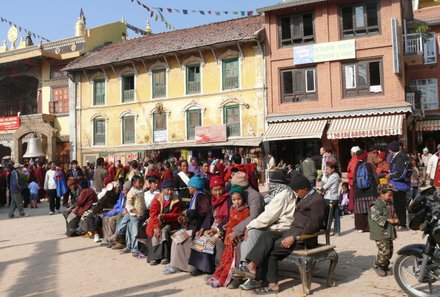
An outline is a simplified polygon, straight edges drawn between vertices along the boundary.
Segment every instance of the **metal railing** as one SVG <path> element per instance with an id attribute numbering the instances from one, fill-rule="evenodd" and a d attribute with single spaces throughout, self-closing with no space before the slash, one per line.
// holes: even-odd
<path id="1" fill-rule="evenodd" d="M 125 144 L 130 143 L 134 143 L 135 141 L 135 132 L 133 131 L 124 131 L 123 134 L 123 143 Z"/>
<path id="2" fill-rule="evenodd" d="M 224 82 L 223 89 L 235 89 L 239 87 L 239 80 L 238 76 L 234 76 L 236 77 L 225 77 Z"/>
<path id="3" fill-rule="evenodd" d="M 105 134 L 95 134 L 94 137 L 94 145 L 105 145 Z"/>
<path id="4" fill-rule="evenodd" d="M 227 136 L 240 136 L 240 123 L 234 123 L 232 124 L 227 124 Z"/>
<path id="5" fill-rule="evenodd" d="M 153 85 L 153 98 L 165 97 L 166 95 L 166 85 Z"/>
<path id="6" fill-rule="evenodd" d="M 133 101 L 134 99 L 134 89 L 129 89 L 127 90 L 123 90 L 123 96 L 122 101 L 125 102 Z"/>
<path id="7" fill-rule="evenodd" d="M 414 111 L 415 110 L 420 110 L 422 109 L 420 93 L 418 92 L 408 92 L 405 94 L 406 100 L 406 102 L 410 103 Z"/>
<path id="8" fill-rule="evenodd" d="M 187 82 L 187 94 L 195 94 L 200 93 L 200 81 L 196 81 L 192 82 Z"/>
<path id="9" fill-rule="evenodd" d="M 407 55 L 419 55 L 423 54 L 423 38 L 421 33 L 410 33 L 412 34 L 407 34 L 403 36 L 404 42 L 404 50 L 405 50 L 404 54 Z"/>
<path id="10" fill-rule="evenodd" d="M 94 97 L 94 105 L 104 105 L 105 103 L 105 94 L 95 94 Z"/>

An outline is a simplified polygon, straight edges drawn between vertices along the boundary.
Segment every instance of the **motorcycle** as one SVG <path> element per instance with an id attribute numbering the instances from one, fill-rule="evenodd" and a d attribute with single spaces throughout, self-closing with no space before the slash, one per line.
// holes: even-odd
<path id="1" fill-rule="evenodd" d="M 420 192 L 410 203 L 408 207 L 408 212 L 411 219 L 409 225 L 410 229 L 423 231 L 423 239 L 427 236 L 425 244 L 411 244 L 402 248 L 397 252 L 398 256 L 394 265 L 393 271 L 396 280 L 401 289 L 410 296 L 421 297 L 436 297 L 440 296 L 440 286 L 433 285 L 440 279 L 440 195 L 433 186 Z"/>

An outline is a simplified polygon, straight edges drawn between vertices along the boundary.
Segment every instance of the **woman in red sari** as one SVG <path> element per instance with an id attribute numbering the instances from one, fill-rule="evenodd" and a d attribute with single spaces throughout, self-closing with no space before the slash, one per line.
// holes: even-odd
<path id="1" fill-rule="evenodd" d="M 249 208 L 246 202 L 244 189 L 237 185 L 233 185 L 230 191 L 232 205 L 229 214 L 229 220 L 226 225 L 225 244 L 226 246 L 219 264 L 216 270 L 212 276 L 208 281 L 207 284 L 214 288 L 222 286 L 227 286 L 232 277 L 231 267 L 234 266 L 234 260 L 235 258 L 234 253 L 236 245 L 238 244 L 238 240 L 231 240 L 230 235 L 234 227 L 248 217 L 250 213 Z"/>

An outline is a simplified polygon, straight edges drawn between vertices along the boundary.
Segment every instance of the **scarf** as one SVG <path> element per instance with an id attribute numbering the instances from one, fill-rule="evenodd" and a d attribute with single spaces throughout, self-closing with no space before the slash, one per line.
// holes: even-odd
<path id="1" fill-rule="evenodd" d="M 196 206 L 196 202 L 197 196 L 201 193 L 203 193 L 203 190 L 197 190 L 194 194 L 190 202 L 189 206 L 189 210 L 195 210 Z"/>
<path id="2" fill-rule="evenodd" d="M 290 186 L 284 184 L 278 183 L 273 183 L 271 182 L 269 187 L 269 191 L 267 195 L 265 195 L 264 200 L 267 205 L 278 193 L 279 193 L 285 190 L 287 190 L 289 195 L 295 196 Z"/>
<path id="3" fill-rule="evenodd" d="M 219 220 L 223 220 L 223 219 L 228 217 L 229 213 L 228 206 L 227 198 L 228 199 L 230 195 L 226 192 L 221 196 L 212 196 L 211 199 L 211 203 L 215 210 L 215 218 Z"/>

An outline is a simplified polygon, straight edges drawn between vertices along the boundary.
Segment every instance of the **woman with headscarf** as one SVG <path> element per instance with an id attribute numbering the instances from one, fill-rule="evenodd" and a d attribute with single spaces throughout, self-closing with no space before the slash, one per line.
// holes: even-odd
<path id="1" fill-rule="evenodd" d="M 164 180 L 161 185 L 161 192 L 155 196 L 151 203 L 149 214 L 150 217 L 146 228 L 148 252 L 148 261 L 151 265 L 164 264 L 169 264 L 171 251 L 171 241 L 170 232 L 177 229 L 179 227 L 178 218 L 180 214 L 180 204 L 178 199 L 174 194 L 174 185 L 172 180 Z"/>
<path id="2" fill-rule="evenodd" d="M 354 176 L 354 198 L 355 206 L 354 210 L 355 218 L 355 229 L 359 232 L 369 232 L 368 219 L 368 211 L 370 206 L 376 199 L 378 182 L 375 168 L 373 164 L 367 162 L 368 153 L 360 149 L 356 154 L 358 161 Z M 367 182 L 362 181 L 366 178 L 368 178 Z"/>
<path id="3" fill-rule="evenodd" d="M 386 153 L 384 152 L 379 152 L 377 157 L 376 160 L 376 173 L 379 179 L 379 182 L 384 184 L 388 183 L 388 179 L 387 181 L 386 176 L 390 171 L 390 165 L 386 160 Z"/>
<path id="4" fill-rule="evenodd" d="M 205 231 L 210 229 L 212 221 L 212 212 L 209 197 L 203 190 L 204 188 L 204 179 L 199 175 L 195 175 L 188 181 L 188 188 L 189 192 L 192 197 L 188 209 L 184 210 L 182 214 L 177 220 L 185 227 L 183 241 L 175 239 L 173 239 L 171 250 L 172 258 L 169 266 L 165 267 L 164 274 L 171 274 L 180 270 L 190 272 L 194 275 L 200 274 L 197 268 L 192 265 L 197 264 L 200 268 L 204 265 L 203 261 L 207 260 L 203 257 L 193 257 L 190 264 L 190 258 L 192 242 L 193 238 L 199 238 Z"/>

